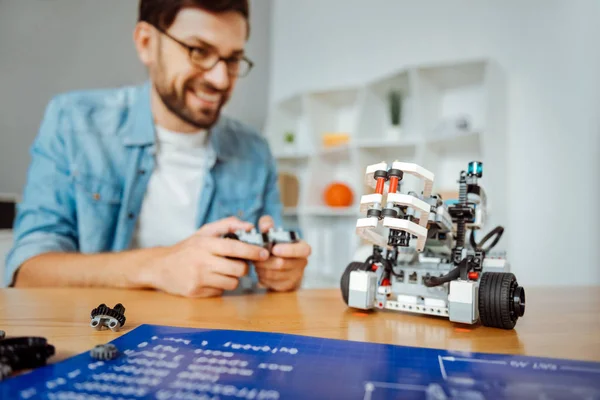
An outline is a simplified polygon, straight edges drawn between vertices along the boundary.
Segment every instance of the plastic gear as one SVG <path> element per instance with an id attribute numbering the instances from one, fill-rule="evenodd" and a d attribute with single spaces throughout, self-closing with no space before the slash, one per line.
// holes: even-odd
<path id="1" fill-rule="evenodd" d="M 97 360 L 110 360 L 115 359 L 118 353 L 118 350 L 114 344 L 109 343 L 107 344 L 103 344 L 95 346 L 90 352 L 91 357 Z"/>
<path id="2" fill-rule="evenodd" d="M 125 324 L 126 318 L 124 314 L 125 313 L 125 309 L 122 304 L 118 303 L 114 308 L 110 308 L 104 304 L 100 304 L 97 308 L 93 309 L 91 313 L 91 319 L 90 326 L 98 330 L 100 330 L 105 327 L 110 329 L 116 332 Z"/>
<path id="3" fill-rule="evenodd" d="M 42 337 L 15 337 L 0 341 L 0 364 L 9 365 L 12 371 L 16 371 L 24 369 L 30 369 L 46 365 L 47 359 L 55 354 L 55 349 L 53 345 L 48 344 L 46 339 Z"/>
<path id="4" fill-rule="evenodd" d="M 5 363 L 0 363 L 0 381 L 5 379 L 11 375 L 13 371 L 10 365 Z"/>

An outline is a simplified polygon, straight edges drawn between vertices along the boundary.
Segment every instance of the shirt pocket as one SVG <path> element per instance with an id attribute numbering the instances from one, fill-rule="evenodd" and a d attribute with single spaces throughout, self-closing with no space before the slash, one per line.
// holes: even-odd
<path id="1" fill-rule="evenodd" d="M 94 204 L 113 205 L 120 205 L 122 200 L 122 185 L 115 182 L 106 181 L 87 174 L 78 174 L 73 177 L 77 193 L 81 198 Z"/>
<path id="2" fill-rule="evenodd" d="M 117 182 L 105 180 L 88 174 L 79 174 L 73 175 L 77 212 L 78 226 L 82 251 L 104 251 L 110 248 L 116 231 L 122 202 L 123 186 Z"/>
<path id="3" fill-rule="evenodd" d="M 263 204 L 262 197 L 259 195 L 250 193 L 242 197 L 232 197 L 220 198 L 217 202 L 219 213 L 219 219 L 233 216 L 256 225 L 261 215 L 260 214 L 263 208 Z"/>

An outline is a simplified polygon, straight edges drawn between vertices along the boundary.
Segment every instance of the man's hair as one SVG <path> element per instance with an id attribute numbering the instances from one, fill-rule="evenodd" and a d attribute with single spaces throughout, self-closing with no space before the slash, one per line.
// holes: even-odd
<path id="1" fill-rule="evenodd" d="M 239 12 L 246 20 L 249 26 L 249 9 L 248 0 L 140 0 L 138 21 L 144 21 L 161 29 L 166 30 L 171 26 L 180 10 L 189 7 L 201 9 L 209 12 L 218 13 L 232 11 Z"/>

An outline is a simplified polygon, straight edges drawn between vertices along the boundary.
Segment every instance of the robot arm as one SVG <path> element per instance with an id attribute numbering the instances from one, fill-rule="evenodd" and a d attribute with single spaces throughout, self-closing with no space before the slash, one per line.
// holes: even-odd
<path id="1" fill-rule="evenodd" d="M 431 205 L 414 195 L 398 193 L 398 186 L 405 173 L 413 175 L 424 181 L 423 198 L 430 198 L 434 176 L 431 172 L 415 164 L 395 161 L 390 170 L 385 162 L 368 166 L 366 170 L 365 183 L 375 189 L 375 194 L 361 196 L 361 211 L 366 213 L 366 218 L 358 219 L 356 227 L 358 235 L 377 246 L 386 247 L 390 250 L 397 246 L 408 246 L 412 235 L 417 239 L 416 251 L 423 251 L 427 237 L 427 227 L 431 209 Z M 376 231 L 381 220 L 382 227 L 390 229 L 388 239 Z"/>

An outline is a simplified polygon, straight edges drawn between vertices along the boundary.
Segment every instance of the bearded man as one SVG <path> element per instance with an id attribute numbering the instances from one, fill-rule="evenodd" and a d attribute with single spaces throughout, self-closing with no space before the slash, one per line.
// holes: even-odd
<path id="1" fill-rule="evenodd" d="M 19 205 L 14 227 L 15 243 L 6 260 L 6 282 L 15 287 L 63 286 L 137 288 L 151 288 L 182 296 L 199 297 L 217 296 L 237 288 L 242 277 L 250 276 L 255 283 L 275 291 L 295 290 L 300 285 L 311 247 L 305 242 L 278 244 L 269 252 L 258 246 L 223 238 L 226 233 L 256 228 L 264 232 L 281 224 L 281 207 L 275 163 L 266 141 L 259 133 L 239 122 L 221 115 L 221 110 L 231 96 L 238 79 L 247 75 L 254 64 L 243 51 L 250 33 L 248 0 L 141 0 L 133 37 L 139 58 L 148 70 L 149 81 L 140 86 L 74 92 L 58 95 L 50 101 L 31 151 L 32 159 L 22 200 Z"/>

